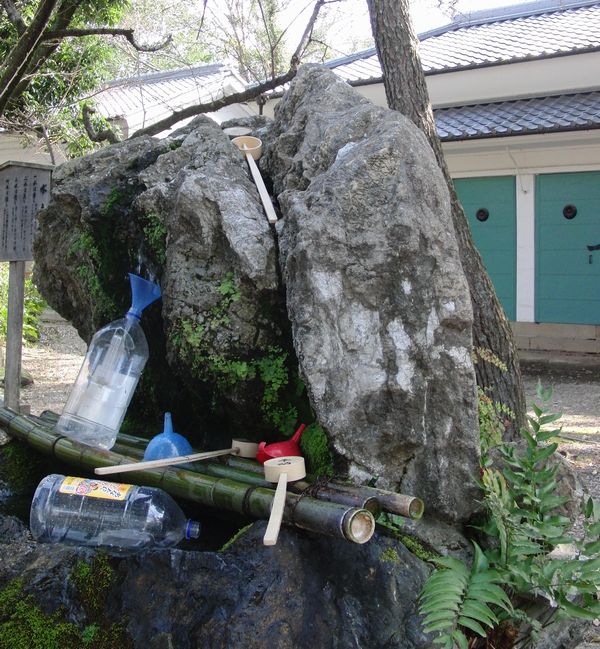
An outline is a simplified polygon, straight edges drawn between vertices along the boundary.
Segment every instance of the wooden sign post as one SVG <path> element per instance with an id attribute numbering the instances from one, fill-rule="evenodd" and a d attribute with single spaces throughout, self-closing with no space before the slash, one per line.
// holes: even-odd
<path id="1" fill-rule="evenodd" d="M 36 219 L 37 213 L 48 204 L 50 196 L 50 187 L 52 166 L 34 163 L 14 162 L 10 161 L 0 164 L 0 261 L 9 261 L 9 279 L 4 396 L 4 405 L 18 413 L 20 409 L 20 392 L 25 273 L 25 262 L 33 259 L 32 248 L 33 238 L 37 224 Z"/>

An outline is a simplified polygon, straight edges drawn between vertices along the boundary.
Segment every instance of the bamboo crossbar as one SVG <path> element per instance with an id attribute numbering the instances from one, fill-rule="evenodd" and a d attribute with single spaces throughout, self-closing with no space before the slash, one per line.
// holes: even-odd
<path id="1" fill-rule="evenodd" d="M 215 477 L 179 468 L 152 469 L 127 474 L 128 482 L 162 488 L 172 495 L 214 507 L 236 512 L 249 517 L 264 519 L 269 518 L 275 490 L 221 477 Z M 358 543 L 364 543 L 370 539 L 375 529 L 374 515 L 368 510 L 316 499 L 311 497 L 287 493 L 283 518 L 286 523 L 313 532 L 341 538 Z M 39 452 L 91 472 L 95 468 L 129 462 L 134 458 L 84 445 L 50 430 L 51 423 L 48 419 L 46 424 L 21 416 L 6 408 L 0 408 L 0 426 L 10 435 L 26 443 Z"/>

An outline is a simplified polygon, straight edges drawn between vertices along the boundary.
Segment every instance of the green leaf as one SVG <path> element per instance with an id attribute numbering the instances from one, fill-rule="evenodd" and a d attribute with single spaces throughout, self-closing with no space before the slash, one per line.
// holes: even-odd
<path id="1" fill-rule="evenodd" d="M 457 645 L 458 645 L 459 649 L 468 649 L 468 642 L 464 634 L 458 629 L 453 632 L 451 637 Z"/>
<path id="2" fill-rule="evenodd" d="M 556 414 L 551 414 L 539 416 L 538 421 L 541 426 L 558 421 L 562 416 L 561 412 Z"/>
<path id="3" fill-rule="evenodd" d="M 462 608 L 462 615 L 470 617 L 490 627 L 490 628 L 498 624 L 498 618 L 486 604 L 473 599 L 466 599 Z"/>
<path id="4" fill-rule="evenodd" d="M 460 616 L 458 619 L 458 623 L 462 626 L 466 627 L 470 629 L 482 637 L 486 637 L 486 632 L 482 626 L 475 620 L 468 617 Z"/>
<path id="5" fill-rule="evenodd" d="M 596 613 L 573 603 L 563 597 L 559 599 L 559 606 L 567 612 L 569 616 L 581 619 L 593 620 L 597 617 Z"/>

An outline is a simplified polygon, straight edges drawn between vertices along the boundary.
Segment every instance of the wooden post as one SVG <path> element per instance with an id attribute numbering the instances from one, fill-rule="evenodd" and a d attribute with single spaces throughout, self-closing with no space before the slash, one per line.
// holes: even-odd
<path id="1" fill-rule="evenodd" d="M 24 299 L 25 269 L 25 261 L 10 261 L 9 266 L 9 283 L 6 351 L 4 400 L 5 406 L 16 412 L 20 412 L 20 403 L 21 363 Z"/>

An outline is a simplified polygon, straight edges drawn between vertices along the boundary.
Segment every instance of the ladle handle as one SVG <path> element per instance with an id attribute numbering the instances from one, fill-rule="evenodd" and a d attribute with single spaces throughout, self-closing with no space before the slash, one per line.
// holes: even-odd
<path id="1" fill-rule="evenodd" d="M 235 454 L 239 453 L 239 448 L 231 448 L 220 450 L 200 453 L 162 459 L 103 467 L 96 468 L 94 472 L 98 475 L 103 475 L 128 472 L 149 469 L 165 467 L 173 465 L 198 461 L 229 454 Z"/>
<path id="2" fill-rule="evenodd" d="M 251 154 L 246 153 L 246 158 L 252 175 L 257 188 L 269 223 L 273 224 L 277 222 L 277 216 L 259 170 Z"/>
<path id="3" fill-rule="evenodd" d="M 263 540 L 263 544 L 267 546 L 271 546 L 276 545 L 280 529 L 284 511 L 287 488 L 287 481 L 288 477 L 287 473 L 281 473 L 279 477 L 274 497 L 270 516 Z"/>

